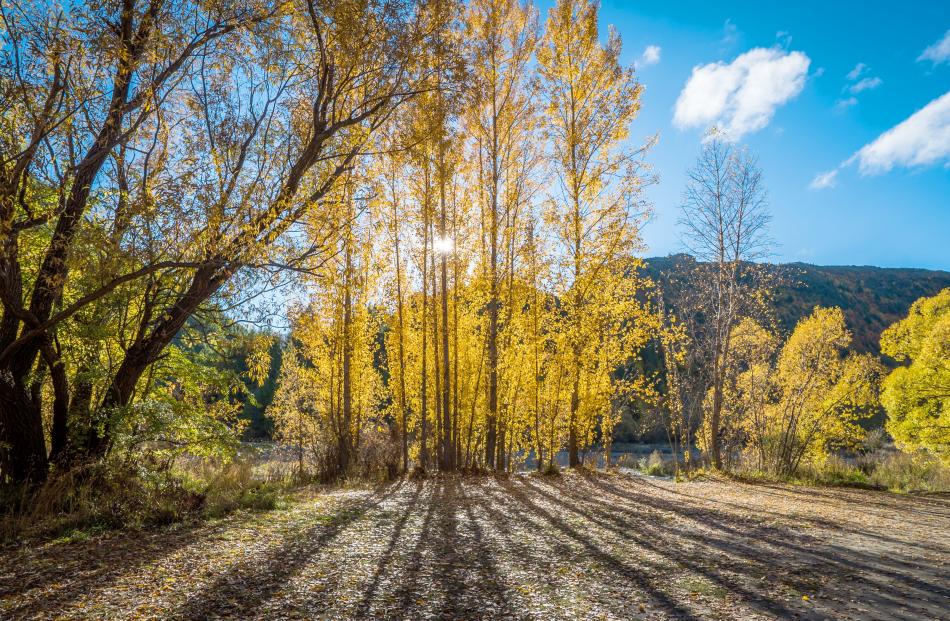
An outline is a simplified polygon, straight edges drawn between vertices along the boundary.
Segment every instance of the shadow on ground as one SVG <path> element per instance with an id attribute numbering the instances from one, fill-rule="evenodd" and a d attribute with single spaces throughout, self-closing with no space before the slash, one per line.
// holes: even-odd
<path id="1" fill-rule="evenodd" d="M 950 611 L 950 502 L 942 498 L 914 498 L 874 492 L 759 486 L 723 482 L 675 483 L 638 477 L 573 474 L 561 477 L 444 478 L 401 482 L 373 489 L 335 491 L 305 499 L 282 511 L 235 516 L 212 525 L 106 537 L 79 543 L 7 551 L 0 556 L 0 615 L 4 618 L 328 618 L 441 619 L 670 618 L 933 619 Z"/>

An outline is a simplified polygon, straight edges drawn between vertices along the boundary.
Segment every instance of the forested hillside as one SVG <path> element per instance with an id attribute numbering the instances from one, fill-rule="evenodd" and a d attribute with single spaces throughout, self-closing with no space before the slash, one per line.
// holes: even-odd
<path id="1" fill-rule="evenodd" d="M 844 312 L 848 326 L 854 335 L 853 348 L 863 352 L 879 353 L 879 337 L 887 326 L 906 315 L 912 303 L 919 298 L 933 295 L 950 285 L 950 272 L 903 268 L 883 268 L 871 266 L 821 266 L 802 263 L 778 264 L 775 270 L 780 278 L 773 294 L 775 315 L 782 330 L 790 333 L 798 321 L 809 314 L 815 306 L 840 307 Z M 667 257 L 655 257 L 646 260 L 648 274 L 668 289 L 683 280 L 669 277 L 686 272 L 697 263 L 690 255 L 678 254 Z"/>

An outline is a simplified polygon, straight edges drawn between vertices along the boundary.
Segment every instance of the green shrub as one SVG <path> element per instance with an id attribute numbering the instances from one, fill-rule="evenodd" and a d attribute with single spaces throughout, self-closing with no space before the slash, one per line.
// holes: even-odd
<path id="1" fill-rule="evenodd" d="M 830 456 L 817 463 L 807 464 L 800 468 L 798 478 L 807 484 L 837 486 L 870 487 L 874 486 L 868 479 L 867 475 L 858 467 L 837 456 Z"/>
<path id="2" fill-rule="evenodd" d="M 27 537 L 54 538 L 64 541 L 74 541 L 108 529 L 153 526 L 197 520 L 206 517 L 220 517 L 237 510 L 267 511 L 278 507 L 281 492 L 297 482 L 284 469 L 264 468 L 249 459 L 228 462 L 200 459 L 186 459 L 175 465 L 151 462 L 146 457 L 136 465 L 120 462 L 109 462 L 53 474 L 41 488 L 29 493 L 23 492 L 0 499 L 8 510 L 0 516 L 0 541 L 11 541 Z"/>
<path id="3" fill-rule="evenodd" d="M 652 476 L 665 476 L 670 474 L 670 469 L 663 459 L 662 455 L 658 450 L 654 450 L 648 457 L 639 459 L 639 470 L 645 474 Z"/>
<path id="4" fill-rule="evenodd" d="M 873 469 L 869 478 L 873 483 L 897 492 L 950 492 L 950 468 L 936 456 L 923 452 L 912 453 L 894 452 L 889 454 L 879 461 Z"/>
<path id="5" fill-rule="evenodd" d="M 910 453 L 891 450 L 878 449 L 859 455 L 853 462 L 832 456 L 817 464 L 807 464 L 800 469 L 797 479 L 807 484 L 841 486 L 870 487 L 884 489 L 902 493 L 915 492 L 950 492 L 950 469 L 938 457 L 924 452 Z"/>

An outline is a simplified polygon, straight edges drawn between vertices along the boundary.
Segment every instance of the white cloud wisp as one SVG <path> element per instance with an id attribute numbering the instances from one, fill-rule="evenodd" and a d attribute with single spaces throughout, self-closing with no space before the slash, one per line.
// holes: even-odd
<path id="1" fill-rule="evenodd" d="M 918 62 L 929 60 L 935 65 L 950 62 L 950 29 L 948 29 L 942 39 L 927 47 L 918 58 Z"/>
<path id="2" fill-rule="evenodd" d="M 932 101 L 902 122 L 880 135 L 877 139 L 861 148 L 847 163 L 857 162 L 861 173 L 867 175 L 883 173 L 895 167 L 915 167 L 942 163 L 950 166 L 950 90 L 946 94 Z"/>
<path id="3" fill-rule="evenodd" d="M 648 45 L 640 57 L 635 63 L 638 68 L 654 65 L 660 62 L 661 56 L 661 47 L 656 45 Z"/>

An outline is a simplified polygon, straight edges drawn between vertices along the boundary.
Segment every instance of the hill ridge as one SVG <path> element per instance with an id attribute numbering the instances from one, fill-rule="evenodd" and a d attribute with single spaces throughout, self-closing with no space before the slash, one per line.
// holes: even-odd
<path id="1" fill-rule="evenodd" d="M 950 285 L 950 272 L 924 268 L 845 265 L 820 265 L 801 262 L 785 263 L 767 263 L 772 269 L 779 270 L 788 278 L 791 269 L 793 278 L 777 287 L 774 293 L 776 315 L 782 329 L 788 331 L 816 306 L 837 306 L 842 308 L 854 337 L 853 348 L 878 354 L 880 335 L 887 326 L 906 315 L 912 303 L 921 297 L 932 296 Z M 669 276 L 698 263 L 690 254 L 679 253 L 660 257 L 645 258 L 646 270 L 668 293 L 673 285 Z"/>

